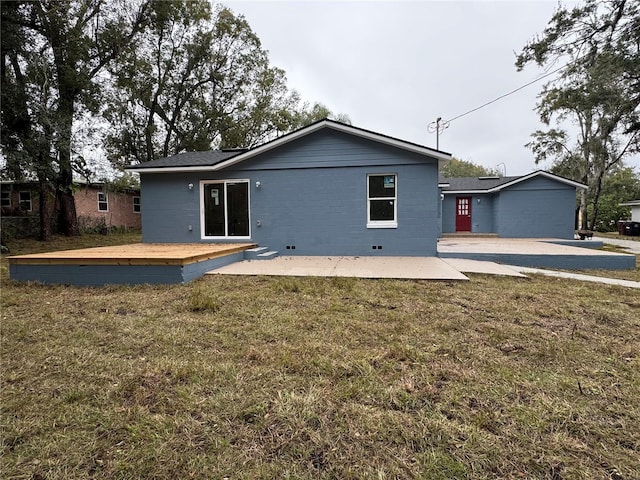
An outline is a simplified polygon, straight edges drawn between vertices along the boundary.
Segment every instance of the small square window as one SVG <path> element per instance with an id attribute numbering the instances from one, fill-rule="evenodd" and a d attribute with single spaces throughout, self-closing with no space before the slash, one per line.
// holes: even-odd
<path id="1" fill-rule="evenodd" d="M 32 207 L 31 192 L 29 191 L 20 191 L 19 194 L 19 204 L 18 204 L 20 209 L 28 212 L 32 211 Z"/>
<path id="2" fill-rule="evenodd" d="M 104 212 L 108 211 L 108 197 L 107 193 L 102 192 L 98 192 L 98 210 L 100 211 L 104 211 Z"/>
<path id="3" fill-rule="evenodd" d="M 140 197 L 138 196 L 134 196 L 133 199 L 133 209 L 134 213 L 140 213 L 141 211 Z"/>

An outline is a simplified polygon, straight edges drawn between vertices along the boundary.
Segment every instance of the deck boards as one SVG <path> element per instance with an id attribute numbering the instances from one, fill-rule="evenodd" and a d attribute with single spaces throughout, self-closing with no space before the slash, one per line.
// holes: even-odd
<path id="1" fill-rule="evenodd" d="M 49 252 L 44 253 L 14 256 L 8 258 L 10 264 L 19 265 L 164 265 L 181 266 L 232 254 L 257 246 L 253 243 L 197 244 L 150 244 L 140 243 L 135 244 Z"/>

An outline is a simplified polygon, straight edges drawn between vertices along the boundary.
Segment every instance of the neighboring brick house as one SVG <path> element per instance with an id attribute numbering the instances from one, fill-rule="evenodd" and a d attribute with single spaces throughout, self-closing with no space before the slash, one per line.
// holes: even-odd
<path id="1" fill-rule="evenodd" d="M 103 226 L 110 227 L 141 228 L 140 199 L 140 189 L 110 190 L 104 183 L 92 183 L 90 184 L 77 184 L 74 196 L 76 207 L 76 211 L 81 228 L 86 229 L 99 228 Z M 14 217 L 37 217 L 39 210 L 39 192 L 37 184 L 30 182 L 20 183 L 8 181 L 2 181 L 0 187 L 0 206 L 3 218 Z"/>
<path id="2" fill-rule="evenodd" d="M 111 191 L 104 188 L 104 184 L 93 184 L 81 185 L 74 195 L 76 211 L 81 228 L 91 228 L 100 226 L 133 228 L 137 229 L 141 228 L 141 222 L 140 191 L 136 189 L 129 189 L 125 191 Z"/>

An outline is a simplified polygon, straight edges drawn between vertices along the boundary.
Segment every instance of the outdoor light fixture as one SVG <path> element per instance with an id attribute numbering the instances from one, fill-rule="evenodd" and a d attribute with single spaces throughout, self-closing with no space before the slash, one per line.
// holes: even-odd
<path id="1" fill-rule="evenodd" d="M 477 202 L 478 204 L 482 201 L 481 200 L 480 198 L 477 198 Z"/>
<path id="2" fill-rule="evenodd" d="M 189 183 L 188 185 L 188 189 L 191 190 L 195 187 L 194 186 L 193 183 Z"/>
<path id="3" fill-rule="evenodd" d="M 256 181 L 255 185 L 257 189 L 258 187 L 258 190 L 261 186 L 261 182 L 260 181 Z"/>

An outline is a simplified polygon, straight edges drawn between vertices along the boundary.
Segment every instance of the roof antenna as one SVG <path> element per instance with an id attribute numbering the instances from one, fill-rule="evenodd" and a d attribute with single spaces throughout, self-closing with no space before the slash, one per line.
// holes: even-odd
<path id="1" fill-rule="evenodd" d="M 429 133 L 436 133 L 436 150 L 439 150 L 439 136 L 445 129 L 449 127 L 450 121 L 442 121 L 442 117 L 438 117 L 435 121 L 430 123 L 427 128 Z"/>

